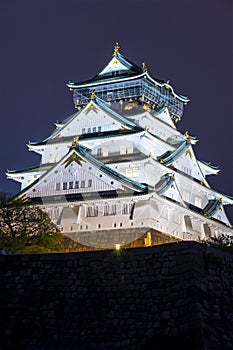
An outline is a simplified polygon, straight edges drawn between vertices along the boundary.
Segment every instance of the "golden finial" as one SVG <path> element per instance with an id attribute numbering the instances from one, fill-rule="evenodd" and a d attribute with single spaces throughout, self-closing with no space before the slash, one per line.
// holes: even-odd
<path id="1" fill-rule="evenodd" d="M 90 99 L 93 100 L 94 100 L 94 99 L 96 95 L 96 89 L 95 89 L 91 92 Z"/>
<path id="2" fill-rule="evenodd" d="M 147 72 L 147 67 L 145 63 L 146 62 L 142 62 L 142 68 L 143 72 Z"/>
<path id="3" fill-rule="evenodd" d="M 140 99 L 141 102 L 144 102 L 145 98 L 144 94 L 143 93 Z"/>
<path id="4" fill-rule="evenodd" d="M 116 43 L 116 45 L 114 47 L 114 56 L 117 56 L 119 52 L 120 47 L 118 43 Z"/>
<path id="5" fill-rule="evenodd" d="M 79 137 L 77 136 L 76 135 L 73 139 L 72 145 L 71 148 L 76 148 L 78 144 Z"/>
<path id="6" fill-rule="evenodd" d="M 191 139 L 189 134 L 187 130 L 184 135 L 188 142 L 189 143 L 191 143 Z"/>

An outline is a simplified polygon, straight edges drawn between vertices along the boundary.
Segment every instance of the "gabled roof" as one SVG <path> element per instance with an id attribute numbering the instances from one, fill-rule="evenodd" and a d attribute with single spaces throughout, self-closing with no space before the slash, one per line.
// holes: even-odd
<path id="1" fill-rule="evenodd" d="M 161 121 L 165 123 L 171 127 L 175 129 L 176 129 L 176 127 L 169 113 L 168 107 L 164 106 L 159 109 L 160 110 L 155 111 L 152 115 L 156 118 L 157 118 Z"/>
<path id="2" fill-rule="evenodd" d="M 166 88 L 176 98 L 186 103 L 190 100 L 188 97 L 178 94 L 176 94 L 173 88 L 170 83 L 163 80 L 155 79 L 149 75 L 145 64 L 143 62 L 143 68 L 139 67 L 121 54 L 117 51 L 114 50 L 114 55 L 102 71 L 94 77 L 92 79 L 80 82 L 74 82 L 68 81 L 67 86 L 72 90 L 81 87 L 95 86 L 96 85 L 110 83 L 116 81 L 120 81 L 129 80 L 137 78 L 147 78 L 154 84 L 162 88 Z"/>
<path id="3" fill-rule="evenodd" d="M 125 117 L 119 114 L 114 110 L 110 107 L 108 105 L 105 101 L 96 96 L 94 98 L 90 100 L 88 104 L 81 110 L 74 114 L 64 122 L 62 123 L 60 127 L 55 130 L 49 137 L 42 141 L 38 142 L 30 142 L 29 146 L 30 145 L 34 145 L 45 144 L 48 142 L 51 142 L 51 140 L 57 138 L 59 134 L 61 134 L 64 129 L 77 117 L 84 113 L 88 113 L 88 111 L 92 109 L 97 110 L 99 109 L 105 112 L 111 118 L 116 122 L 122 125 L 126 130 L 130 131 L 142 131 L 143 129 L 136 124 Z M 75 135 L 70 135 L 73 136 Z"/>
<path id="4" fill-rule="evenodd" d="M 101 79 L 105 77 L 111 77 L 115 75 L 122 75 L 120 76 L 127 75 L 133 75 L 142 73 L 143 71 L 142 69 L 124 57 L 119 53 L 115 54 L 117 55 L 113 55 L 112 59 L 111 59 L 102 71 L 95 77 L 94 76 L 94 80 Z"/>
<path id="5" fill-rule="evenodd" d="M 190 146 L 190 143 L 187 141 L 189 140 L 184 140 L 176 150 L 172 151 L 168 151 L 164 154 L 162 156 L 158 157 L 158 161 L 159 161 L 163 164 L 167 166 L 171 165 L 175 161 L 183 154 L 185 153 Z"/>
<path id="6" fill-rule="evenodd" d="M 29 191 L 33 191 L 33 189 L 44 182 L 46 182 L 46 178 L 54 172 L 55 173 L 60 166 L 65 163 L 68 165 L 73 161 L 79 164 L 83 161 L 88 163 L 95 167 L 99 171 L 103 173 L 112 179 L 116 180 L 122 185 L 128 189 L 138 192 L 144 193 L 144 192 L 152 189 L 146 185 L 134 180 L 129 178 L 114 170 L 100 161 L 98 160 L 89 153 L 89 149 L 79 144 L 74 147 L 72 146 L 69 150 L 67 154 L 56 164 L 52 167 L 44 174 L 38 179 L 18 194 L 20 197 L 25 195 Z"/>
<path id="7" fill-rule="evenodd" d="M 213 174 L 217 175 L 218 174 L 220 170 L 218 166 L 214 166 L 209 163 L 206 162 L 201 160 L 198 160 L 199 165 L 205 175 Z"/>

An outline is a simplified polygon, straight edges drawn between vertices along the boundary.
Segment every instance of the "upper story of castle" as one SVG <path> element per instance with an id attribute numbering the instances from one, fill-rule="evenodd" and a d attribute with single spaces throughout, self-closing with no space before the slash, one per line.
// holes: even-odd
<path id="1" fill-rule="evenodd" d="M 140 107 L 146 108 L 153 111 L 163 107 L 167 107 L 172 118 L 176 122 L 180 120 L 183 114 L 184 105 L 189 102 L 189 98 L 176 93 L 174 89 L 169 82 L 153 78 L 149 73 L 145 63 L 143 62 L 141 68 L 123 56 L 120 52 L 118 43 L 116 43 L 112 57 L 102 71 L 90 80 L 79 82 L 70 82 L 66 85 L 73 91 L 73 101 L 76 108 L 80 108 L 88 103 L 91 92 L 95 89 L 98 97 L 111 104 L 113 108 L 126 115 L 140 112 Z"/>

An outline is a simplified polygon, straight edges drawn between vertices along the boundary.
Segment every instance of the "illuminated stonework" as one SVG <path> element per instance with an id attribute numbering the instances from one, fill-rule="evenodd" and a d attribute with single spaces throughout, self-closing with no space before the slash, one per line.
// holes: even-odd
<path id="1" fill-rule="evenodd" d="M 41 155 L 41 165 L 19 171 L 8 171 L 7 176 L 21 183 L 20 197 L 25 196 L 42 205 L 67 236 L 85 245 L 104 247 L 122 246 L 140 237 L 142 227 L 154 229 L 181 239 L 189 239 L 202 240 L 212 236 L 232 235 L 232 229 L 224 210 L 224 205 L 233 204 L 232 199 L 211 189 L 206 179 L 206 175 L 217 174 L 218 169 L 197 159 L 194 150 L 197 140 L 187 132 L 183 134 L 177 129 L 176 124 L 182 117 L 184 106 L 190 101 L 187 97 L 177 94 L 169 82 L 154 79 L 149 74 L 145 64 L 140 68 L 121 55 L 118 44 L 110 61 L 102 71 L 91 80 L 82 83 L 70 82 L 66 85 L 73 91 L 74 104 L 78 109 L 75 113 L 63 122 L 57 123 L 55 131 L 43 142 L 35 142 L 28 145 L 29 149 Z M 151 241 L 148 237 L 146 245 L 150 245 Z M 106 234 L 103 239 L 101 232 Z"/>

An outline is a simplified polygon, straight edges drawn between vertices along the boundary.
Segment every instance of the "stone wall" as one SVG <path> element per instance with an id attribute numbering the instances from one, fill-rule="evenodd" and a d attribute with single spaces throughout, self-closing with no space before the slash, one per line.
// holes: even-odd
<path id="1" fill-rule="evenodd" d="M 9 256 L 0 256 L 0 349 L 25 350 L 76 350 L 99 349 L 109 350 L 116 349 L 138 350 L 153 349 L 201 349 L 206 350 L 232 349 L 233 339 L 233 256 L 207 247 L 195 242 L 181 242 L 145 248 L 127 249 L 117 252 L 113 250 L 63 254 Z"/>

